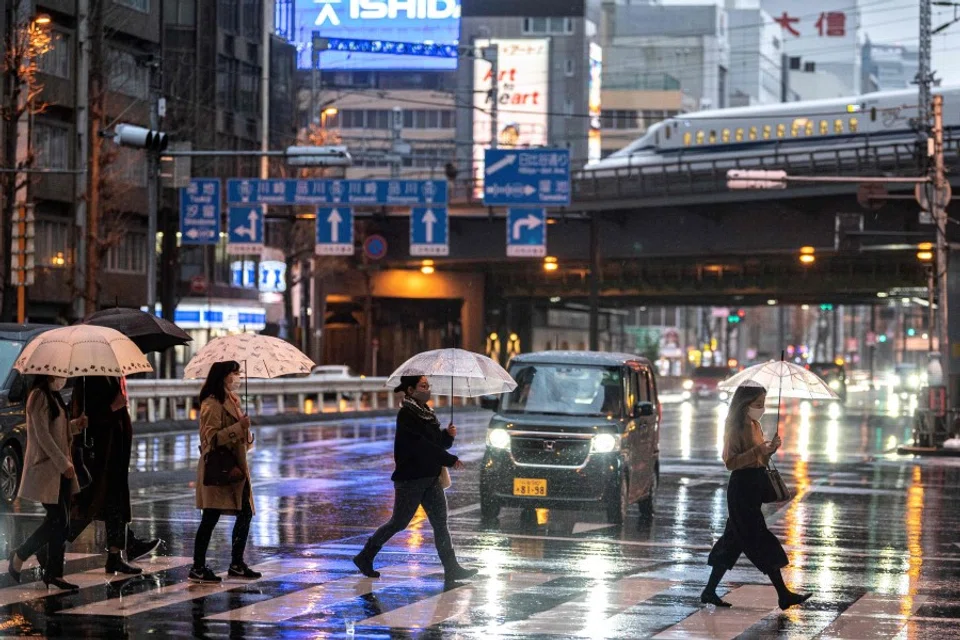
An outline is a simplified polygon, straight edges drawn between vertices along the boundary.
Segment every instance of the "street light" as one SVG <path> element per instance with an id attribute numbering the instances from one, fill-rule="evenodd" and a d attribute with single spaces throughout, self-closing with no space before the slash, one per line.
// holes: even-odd
<path id="1" fill-rule="evenodd" d="M 557 257 L 547 256 L 544 260 L 543 266 L 544 270 L 550 272 L 558 270 L 558 266 Z"/>
<path id="2" fill-rule="evenodd" d="M 33 23 L 38 26 L 45 26 L 50 25 L 52 21 L 50 16 L 44 13 L 40 13 L 34 18 Z"/>
<path id="3" fill-rule="evenodd" d="M 916 256 L 919 261 L 929 263 L 934 260 L 933 244 L 929 242 L 919 243 L 917 247 L 918 249 Z"/>
<path id="4" fill-rule="evenodd" d="M 806 265 L 810 265 L 816 262 L 815 251 L 814 247 L 810 246 L 805 246 L 800 248 L 800 255 L 799 259 L 802 264 Z"/>
<path id="5" fill-rule="evenodd" d="M 425 275 L 432 275 L 435 271 L 434 261 L 429 259 L 422 260 L 421 273 Z"/>

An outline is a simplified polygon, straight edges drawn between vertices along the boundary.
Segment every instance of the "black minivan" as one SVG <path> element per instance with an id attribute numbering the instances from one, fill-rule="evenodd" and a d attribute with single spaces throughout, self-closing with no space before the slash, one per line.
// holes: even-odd
<path id="1" fill-rule="evenodd" d="M 616 353 L 548 351 L 518 355 L 512 359 L 509 370 L 518 387 L 511 393 L 502 395 L 496 412 L 489 425 L 480 483 L 482 517 L 487 521 L 496 519 L 502 507 L 577 509 L 594 506 L 605 508 L 609 523 L 623 524 L 630 504 L 638 501 L 642 517 L 651 515 L 659 477 L 659 435 L 661 411 L 653 368 L 647 359 L 633 355 Z"/>

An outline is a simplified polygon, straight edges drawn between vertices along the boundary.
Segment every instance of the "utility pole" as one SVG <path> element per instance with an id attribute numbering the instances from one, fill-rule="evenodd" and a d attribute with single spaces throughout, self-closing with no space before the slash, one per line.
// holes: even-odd
<path id="1" fill-rule="evenodd" d="M 934 173 L 933 177 L 934 197 L 929 199 L 937 229 L 936 238 L 936 260 L 935 267 L 937 271 L 939 323 L 938 331 L 940 358 L 944 384 L 948 386 L 947 397 L 949 406 L 953 406 L 951 399 L 954 394 L 950 373 L 950 364 L 951 352 L 949 343 L 948 288 L 949 244 L 947 240 L 947 230 L 948 218 L 945 199 L 939 196 L 945 192 L 947 185 L 945 175 L 943 137 L 943 98 L 941 93 L 933 97 L 933 129 Z M 928 4 L 930 0 L 924 0 L 922 4 Z"/>
<path id="2" fill-rule="evenodd" d="M 100 237 L 100 182 L 102 141 L 99 134 L 103 122 L 105 107 L 105 99 L 104 64 L 105 60 L 104 33 L 104 4 L 106 0 L 92 0 L 92 15 L 89 65 L 89 96 L 90 110 L 88 134 L 89 148 L 86 219 L 86 236 L 77 240 L 87 244 L 86 250 L 84 308 L 84 315 L 89 315 L 97 311 L 98 299 L 99 258 L 97 245 Z M 76 82 L 84 82 L 83 78 L 78 77 Z"/>
<path id="3" fill-rule="evenodd" d="M 86 227 L 86 198 L 88 162 L 90 140 L 89 111 L 89 85 L 84 79 L 88 78 L 90 70 L 89 61 L 90 50 L 89 35 L 89 0 L 75 0 L 74 4 L 77 23 L 74 56 L 76 143 L 73 150 L 74 166 L 78 169 L 78 173 L 74 174 L 74 202 L 75 248 L 73 258 L 74 287 L 77 294 L 74 301 L 73 316 L 78 319 L 84 317 L 85 307 L 83 293 L 86 289 L 85 281 L 87 256 Z"/>
<path id="4" fill-rule="evenodd" d="M 490 113 L 490 148 L 497 148 L 498 144 L 498 114 L 499 96 L 498 91 L 499 83 L 498 44 L 492 43 L 483 49 L 483 56 L 491 65 Z"/>

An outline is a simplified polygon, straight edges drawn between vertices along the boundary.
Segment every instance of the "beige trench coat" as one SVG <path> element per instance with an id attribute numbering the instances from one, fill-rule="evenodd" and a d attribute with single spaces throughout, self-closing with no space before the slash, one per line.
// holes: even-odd
<path id="1" fill-rule="evenodd" d="M 228 399 L 226 406 L 213 397 L 207 397 L 201 405 L 199 422 L 200 436 L 200 459 L 198 465 L 196 483 L 196 506 L 200 509 L 218 509 L 230 512 L 239 512 L 242 508 L 242 502 L 245 485 L 251 485 L 249 497 L 250 508 L 255 512 L 250 471 L 247 462 L 247 452 L 252 446 L 249 430 L 244 428 L 239 422 L 242 412 Z M 203 455 L 213 448 L 222 445 L 230 446 L 245 476 L 245 481 L 223 486 L 204 486 L 203 481 L 205 468 Z"/>
<path id="2" fill-rule="evenodd" d="M 38 389 L 30 393 L 26 405 L 26 420 L 27 442 L 24 458 L 24 470 L 18 497 L 46 504 L 55 504 L 59 503 L 60 482 L 63 474 L 72 464 L 71 448 L 73 436 L 79 433 L 77 420 L 68 423 L 65 412 L 61 410 L 56 420 L 50 421 L 49 405 L 46 395 Z M 71 480 L 71 495 L 80 491 L 76 477 Z"/>

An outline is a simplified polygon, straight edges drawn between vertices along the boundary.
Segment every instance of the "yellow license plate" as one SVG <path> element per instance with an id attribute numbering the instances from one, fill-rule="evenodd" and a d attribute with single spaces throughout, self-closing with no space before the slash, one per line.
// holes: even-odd
<path id="1" fill-rule="evenodd" d="M 517 496 L 536 496 L 545 497 L 547 494 L 547 481 L 544 479 L 532 479 L 514 478 L 513 494 Z"/>

